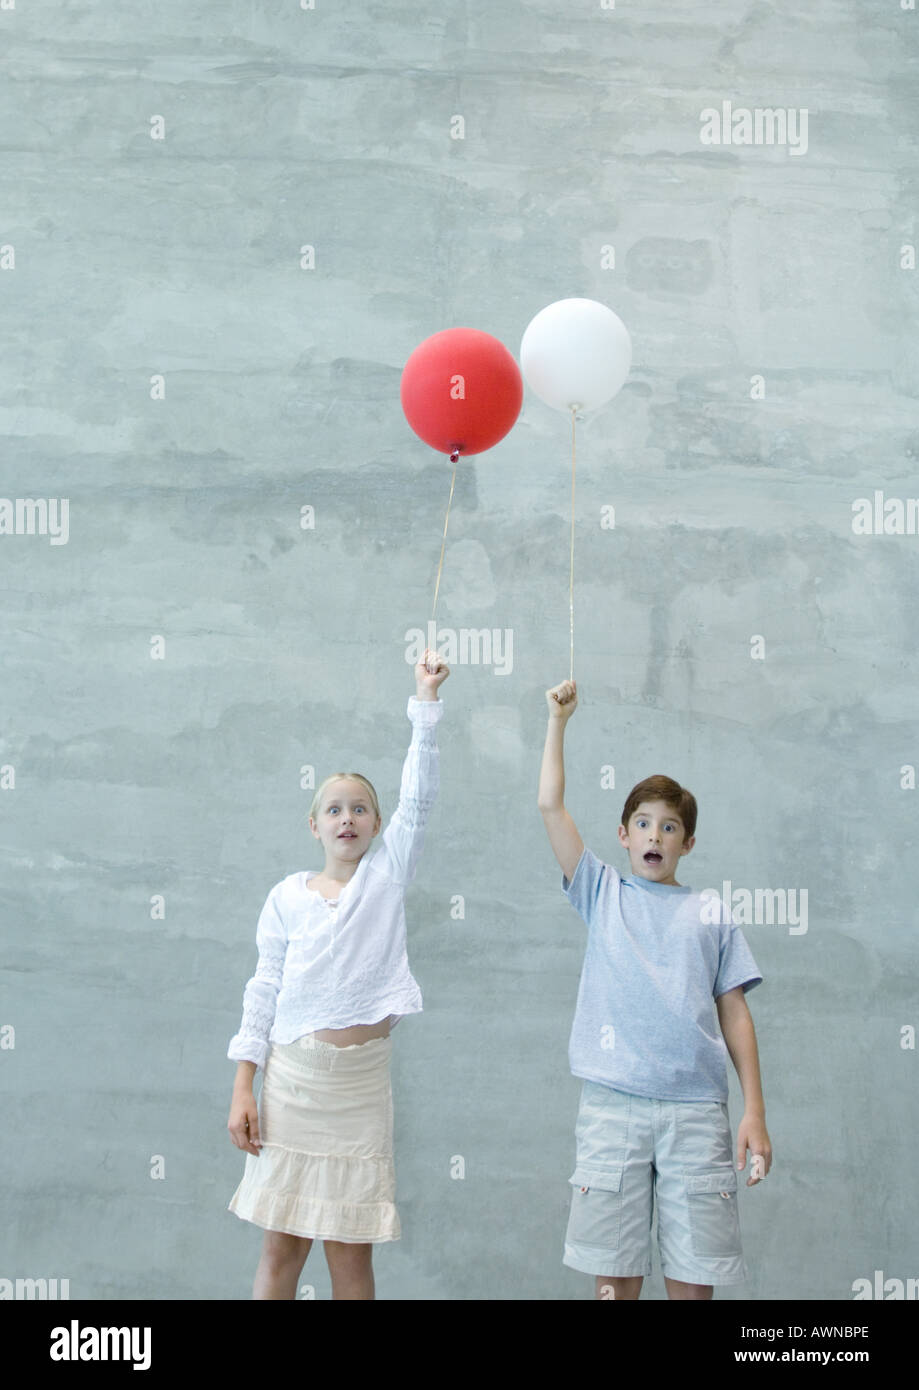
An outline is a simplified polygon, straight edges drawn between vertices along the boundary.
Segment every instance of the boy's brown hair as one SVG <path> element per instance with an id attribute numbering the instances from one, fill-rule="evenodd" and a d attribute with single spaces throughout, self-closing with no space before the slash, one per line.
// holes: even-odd
<path id="1" fill-rule="evenodd" d="M 627 833 L 631 816 L 643 801 L 662 800 L 677 813 L 684 826 L 684 842 L 694 835 L 697 818 L 697 803 L 693 794 L 673 779 L 661 774 L 656 774 L 636 784 L 627 797 L 622 814 L 622 824 Z"/>

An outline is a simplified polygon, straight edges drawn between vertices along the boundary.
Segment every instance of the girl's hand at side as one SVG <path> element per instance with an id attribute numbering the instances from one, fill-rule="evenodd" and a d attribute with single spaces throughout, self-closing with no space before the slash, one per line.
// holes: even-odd
<path id="1" fill-rule="evenodd" d="M 567 721 L 577 706 L 577 683 L 571 680 L 566 680 L 546 692 L 546 698 L 550 717 L 557 718 Z"/>
<path id="2" fill-rule="evenodd" d="M 232 1141 L 236 1147 L 257 1157 L 261 1146 L 259 1134 L 258 1111 L 253 1091 L 239 1092 L 234 1090 L 229 1118 L 227 1127 Z"/>
<path id="3" fill-rule="evenodd" d="M 416 694 L 418 699 L 435 700 L 439 698 L 437 692 L 439 687 L 450 674 L 449 666 L 433 651 L 426 649 L 422 660 L 415 666 Z"/>

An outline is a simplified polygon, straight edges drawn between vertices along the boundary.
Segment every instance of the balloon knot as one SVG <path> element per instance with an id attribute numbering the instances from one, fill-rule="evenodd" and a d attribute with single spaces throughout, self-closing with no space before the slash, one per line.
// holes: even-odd
<path id="1" fill-rule="evenodd" d="M 455 464 L 458 460 L 460 452 L 459 448 L 455 448 L 450 454 L 450 461 Z"/>

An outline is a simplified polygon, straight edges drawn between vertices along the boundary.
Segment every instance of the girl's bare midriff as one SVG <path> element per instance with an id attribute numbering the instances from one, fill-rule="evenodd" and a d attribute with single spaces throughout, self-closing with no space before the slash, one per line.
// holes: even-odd
<path id="1" fill-rule="evenodd" d="M 390 1016 L 376 1023 L 369 1025 L 356 1025 L 341 1029 L 328 1029 L 316 1030 L 312 1034 L 316 1039 L 344 1047 L 352 1045 L 360 1045 L 374 1038 L 389 1036 L 390 1030 Z"/>
<path id="2" fill-rule="evenodd" d="M 355 1025 L 341 1029 L 326 1029 L 316 1030 L 310 1035 L 319 1040 L 343 1047 L 362 1044 L 374 1038 L 389 1036 L 391 1029 L 391 1015 L 376 1023 Z M 331 883 L 326 883 L 321 874 L 311 879 L 307 885 L 310 891 L 320 892 L 326 900 L 334 899 L 340 894 L 341 884 L 336 885 L 337 892 Z"/>

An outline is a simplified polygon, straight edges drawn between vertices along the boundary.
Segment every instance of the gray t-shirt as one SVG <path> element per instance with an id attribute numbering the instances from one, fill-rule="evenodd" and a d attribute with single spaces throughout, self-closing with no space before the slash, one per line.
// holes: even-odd
<path id="1" fill-rule="evenodd" d="M 714 999 L 741 984 L 745 992 L 763 980 L 747 944 L 723 903 L 719 907 L 686 886 L 666 885 L 632 875 L 625 878 L 585 848 L 570 881 L 562 874 L 562 890 L 588 926 L 588 937 L 569 1049 L 572 1074 L 632 1094 L 666 1100 L 727 1100 L 726 1046 L 720 1030 Z"/>

